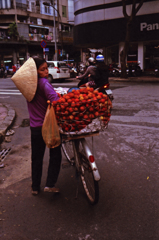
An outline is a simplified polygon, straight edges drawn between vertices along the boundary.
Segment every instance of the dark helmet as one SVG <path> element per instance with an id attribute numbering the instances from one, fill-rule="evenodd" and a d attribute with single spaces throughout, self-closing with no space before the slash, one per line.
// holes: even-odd
<path id="1" fill-rule="evenodd" d="M 100 54 L 98 56 L 97 54 L 96 61 L 99 62 L 104 62 L 104 56 Z"/>

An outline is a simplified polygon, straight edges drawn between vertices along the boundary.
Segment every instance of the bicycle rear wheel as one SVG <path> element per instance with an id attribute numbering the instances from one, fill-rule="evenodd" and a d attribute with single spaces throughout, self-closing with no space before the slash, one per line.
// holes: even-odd
<path id="1" fill-rule="evenodd" d="M 97 204 L 99 199 L 99 189 L 98 180 L 97 182 L 94 178 L 93 171 L 90 166 L 89 160 L 88 159 L 84 154 L 80 152 L 79 157 L 80 157 L 81 171 L 81 180 L 86 194 L 89 201 L 92 205 Z"/>
<path id="2" fill-rule="evenodd" d="M 62 148 L 65 155 L 68 161 L 72 164 L 74 164 L 75 160 L 74 158 L 74 154 L 72 140 L 67 140 L 62 143 Z"/>

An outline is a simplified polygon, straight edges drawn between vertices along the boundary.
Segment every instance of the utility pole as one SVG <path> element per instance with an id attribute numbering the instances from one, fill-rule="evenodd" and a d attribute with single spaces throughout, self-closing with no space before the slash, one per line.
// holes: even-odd
<path id="1" fill-rule="evenodd" d="M 17 26 L 17 15 L 16 4 L 16 0 L 13 0 L 13 3 L 15 11 L 15 22 Z"/>
<path id="2" fill-rule="evenodd" d="M 55 8 L 55 0 L 51 0 L 50 3 L 46 2 L 44 2 L 42 3 L 46 6 L 52 6 L 53 8 L 53 13 L 54 27 L 54 32 L 53 30 L 54 34 L 54 37 L 55 41 L 54 46 L 55 44 L 55 51 L 54 60 L 57 61 L 58 55 L 57 43 L 56 30 L 56 21 L 55 16 L 55 12 L 56 10 L 58 14 L 59 14 L 58 10 Z"/>
<path id="3" fill-rule="evenodd" d="M 55 61 L 57 61 L 57 42 L 56 39 L 57 41 L 56 36 L 56 25 L 55 12 L 55 0 L 52 0 L 53 8 L 54 22 L 54 31 L 55 45 Z"/>

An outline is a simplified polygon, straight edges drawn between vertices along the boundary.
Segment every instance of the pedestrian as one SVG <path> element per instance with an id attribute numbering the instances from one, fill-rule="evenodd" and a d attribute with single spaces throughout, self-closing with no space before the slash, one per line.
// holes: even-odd
<path id="1" fill-rule="evenodd" d="M 1 72 L 0 71 L 1 74 L 1 78 L 4 78 L 5 68 L 3 64 L 1 64 L 1 70 L 0 68 Z"/>
<path id="2" fill-rule="evenodd" d="M 20 68 L 20 64 L 18 60 L 16 66 L 16 71 Z"/>
<path id="3" fill-rule="evenodd" d="M 12 67 L 13 72 L 13 76 L 15 74 L 16 70 L 16 66 L 14 64 Z"/>
<path id="4" fill-rule="evenodd" d="M 28 93 L 26 95 L 29 115 L 30 117 L 31 143 L 31 158 L 32 164 L 31 162 L 32 176 L 32 194 L 37 196 L 40 191 L 43 163 L 43 159 L 46 146 L 42 136 L 42 127 L 46 112 L 47 108 L 47 100 L 50 100 L 50 102 L 55 101 L 59 99 L 58 95 L 52 86 L 47 79 L 48 75 L 48 67 L 45 59 L 40 58 L 35 56 L 27 60 L 31 62 L 37 70 L 34 75 L 37 80 L 37 73 L 38 75 L 38 82 L 33 85 L 36 87 L 34 96 L 29 97 L 28 95 L 29 93 L 33 94 L 33 91 L 28 90 Z M 49 148 L 49 163 L 47 175 L 46 184 L 43 192 L 59 192 L 59 188 L 55 187 L 58 177 L 60 171 L 61 161 L 61 145 L 54 148 Z M 16 73 L 12 78 L 13 82 L 18 72 L 23 72 L 23 65 Z M 35 70 L 28 67 L 28 71 L 24 74 L 26 75 Z M 26 84 L 26 81 L 22 81 L 18 84 Z M 27 87 L 29 88 L 31 84 L 31 80 Z M 33 74 L 29 76 L 31 77 Z M 28 81 L 29 83 L 29 78 Z"/>

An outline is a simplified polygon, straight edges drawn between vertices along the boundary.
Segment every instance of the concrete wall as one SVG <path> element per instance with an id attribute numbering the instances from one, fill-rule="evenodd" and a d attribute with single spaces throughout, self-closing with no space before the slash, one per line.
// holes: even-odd
<path id="1" fill-rule="evenodd" d="M 75 0 L 75 12 L 83 9 L 87 7 L 96 7 L 96 9 L 92 10 L 91 9 L 82 13 L 77 14 L 75 17 L 75 25 L 83 24 L 92 22 L 96 21 L 109 20 L 114 19 L 123 18 L 122 5 L 121 3 L 121 6 L 111 7 L 111 5 L 108 5 L 114 2 L 118 3 L 117 2 L 113 0 L 114 1 L 108 0 L 110 1 L 98 0 L 99 1 L 93 0 L 86 0 L 88 1 L 82 0 Z M 159 1 L 157 0 L 158 1 L 145 2 L 137 14 L 137 16 L 142 15 L 150 14 L 159 13 Z M 131 10 L 131 5 L 128 5 L 127 8 L 127 13 L 130 14 Z M 102 4 L 106 4 L 109 6 L 108 7 L 104 6 L 102 6 Z M 101 5 L 101 9 L 97 9 L 100 8 L 100 4 Z"/>

